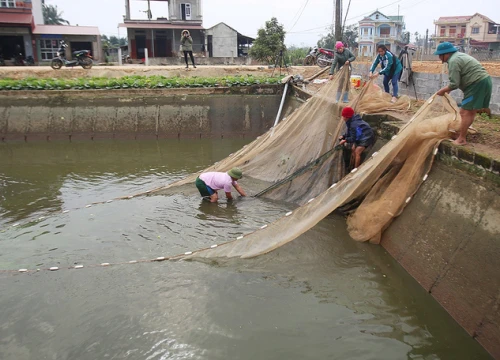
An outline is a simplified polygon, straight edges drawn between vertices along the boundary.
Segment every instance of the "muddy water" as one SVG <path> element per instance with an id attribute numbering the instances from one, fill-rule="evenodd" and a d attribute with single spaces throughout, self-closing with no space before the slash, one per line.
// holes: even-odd
<path id="1" fill-rule="evenodd" d="M 35 359 L 349 359 L 489 359 L 488 355 L 379 247 L 356 243 L 348 238 L 343 218 L 331 216 L 295 241 L 267 255 L 252 260 L 147 263 L 15 275 L 0 273 L 0 360 Z M 238 236 L 286 213 L 291 207 L 281 203 L 249 198 L 216 205 L 203 203 L 194 192 L 134 199 L 85 208 L 86 204 L 162 185 L 219 160 L 245 144 L 246 140 L 205 140 L 201 141 L 52 143 L 0 145 L 0 269 L 63 267 L 154 258 L 181 253 Z"/>

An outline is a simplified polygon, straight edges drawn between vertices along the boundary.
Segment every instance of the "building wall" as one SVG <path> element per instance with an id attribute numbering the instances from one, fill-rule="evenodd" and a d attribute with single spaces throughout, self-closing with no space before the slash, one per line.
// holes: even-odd
<path id="1" fill-rule="evenodd" d="M 201 0 L 171 0 L 168 2 L 169 10 L 169 20 L 174 21 L 182 21 L 181 10 L 181 4 L 191 4 L 191 21 L 202 22 L 203 18 L 202 13 L 202 9 Z"/>
<path id="2" fill-rule="evenodd" d="M 43 14 L 42 1 L 40 0 L 31 0 L 32 6 L 32 14 L 34 18 L 34 21 L 35 25 L 43 25 L 44 23 Z"/>
<path id="3" fill-rule="evenodd" d="M 207 30 L 206 35 L 213 35 L 213 41 L 212 45 L 213 53 L 213 57 L 238 57 L 237 32 L 232 29 L 228 26 L 222 23 L 212 28 Z"/>
<path id="4" fill-rule="evenodd" d="M 91 55 L 95 61 L 101 60 L 103 55 L 102 46 L 100 39 L 100 36 L 88 35 L 67 35 L 59 36 L 61 35 L 46 36 L 36 35 L 34 38 L 36 42 L 37 61 L 42 63 L 46 62 L 50 62 L 50 60 L 43 59 L 42 54 L 42 50 L 40 40 L 49 40 L 54 41 L 55 39 L 57 45 L 52 48 L 54 53 L 59 48 L 59 44 L 62 39 L 69 45 L 66 51 L 66 58 L 71 60 L 72 56 L 71 42 L 91 42 L 93 46 L 87 50 L 91 50 Z"/>

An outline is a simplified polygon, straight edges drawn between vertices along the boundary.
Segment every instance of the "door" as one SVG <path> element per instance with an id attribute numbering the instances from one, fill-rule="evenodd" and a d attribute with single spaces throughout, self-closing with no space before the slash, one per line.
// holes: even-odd
<path id="1" fill-rule="evenodd" d="M 213 57 L 213 35 L 208 35 L 207 38 L 208 45 L 207 43 L 208 49 L 209 57 Z"/>
<path id="2" fill-rule="evenodd" d="M 141 59 L 145 58 L 145 53 L 144 49 L 146 48 L 146 36 L 144 35 L 136 35 L 136 57 L 137 59 Z"/>
<path id="3" fill-rule="evenodd" d="M 187 3 L 185 4 L 181 4 L 181 12 L 182 20 L 191 20 L 192 16 L 191 15 L 191 4 Z"/>

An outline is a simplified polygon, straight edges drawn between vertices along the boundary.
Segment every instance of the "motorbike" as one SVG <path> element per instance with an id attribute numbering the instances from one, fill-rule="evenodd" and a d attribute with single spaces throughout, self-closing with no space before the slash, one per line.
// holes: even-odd
<path id="1" fill-rule="evenodd" d="M 308 54 L 305 58 L 303 62 L 303 65 L 306 66 L 311 66 L 316 64 L 318 55 L 318 48 L 317 46 L 313 46 L 315 47 L 309 49 L 309 53 Z"/>
<path id="2" fill-rule="evenodd" d="M 17 66 L 34 66 L 35 64 L 34 58 L 32 56 L 28 56 L 25 60 L 21 52 L 14 57 L 14 65 Z"/>
<path id="3" fill-rule="evenodd" d="M 133 62 L 130 56 L 131 55 L 122 55 L 122 63 L 125 63 L 132 64 Z"/>
<path id="4" fill-rule="evenodd" d="M 318 65 L 319 66 L 323 68 L 331 65 L 333 61 L 335 54 L 334 50 L 329 49 L 319 48 L 318 50 L 319 54 L 317 57 L 316 61 Z"/>
<path id="5" fill-rule="evenodd" d="M 73 58 L 76 60 L 67 61 L 65 54 L 65 49 L 69 46 L 63 41 L 61 41 L 59 50 L 56 53 L 57 57 L 51 60 L 51 67 L 56 70 L 60 69 L 63 66 L 68 67 L 81 66 L 85 69 L 91 69 L 93 64 L 92 57 L 89 50 L 81 50 L 72 52 Z"/>

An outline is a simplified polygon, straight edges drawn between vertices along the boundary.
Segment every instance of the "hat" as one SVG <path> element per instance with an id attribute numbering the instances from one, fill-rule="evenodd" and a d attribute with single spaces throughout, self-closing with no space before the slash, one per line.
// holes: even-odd
<path id="1" fill-rule="evenodd" d="M 238 168 L 235 167 L 228 171 L 227 174 L 231 177 L 237 179 L 241 179 L 242 177 L 242 171 Z"/>
<path id="2" fill-rule="evenodd" d="M 448 53 L 453 53 L 458 51 L 454 45 L 449 42 L 444 42 L 440 44 L 439 44 L 435 52 L 434 51 L 434 55 L 440 55 Z"/>
<path id="3" fill-rule="evenodd" d="M 353 117 L 355 113 L 353 108 L 349 107 L 345 107 L 344 109 L 343 107 L 342 114 L 341 112 L 342 117 L 347 118 L 351 118 Z"/>
<path id="4" fill-rule="evenodd" d="M 335 45 L 335 48 L 338 49 L 344 47 L 344 45 L 341 41 L 337 41 Z"/>

